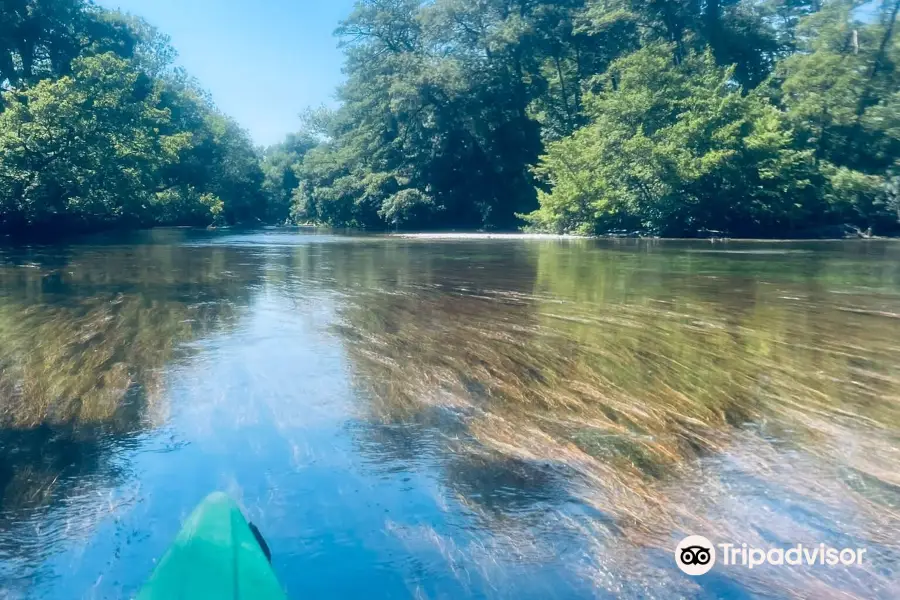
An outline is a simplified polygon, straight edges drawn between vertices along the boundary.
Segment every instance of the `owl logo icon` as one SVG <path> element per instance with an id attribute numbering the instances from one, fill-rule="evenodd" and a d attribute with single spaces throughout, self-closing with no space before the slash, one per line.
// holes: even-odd
<path id="1" fill-rule="evenodd" d="M 685 573 L 692 576 L 699 576 L 708 573 L 716 563 L 715 546 L 706 538 L 702 536 L 691 535 L 682 540 L 676 548 L 675 553 L 676 564 Z"/>

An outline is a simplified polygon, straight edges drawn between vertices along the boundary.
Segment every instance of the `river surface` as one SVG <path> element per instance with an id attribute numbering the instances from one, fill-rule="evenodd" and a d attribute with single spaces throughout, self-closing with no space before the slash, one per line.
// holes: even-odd
<path id="1" fill-rule="evenodd" d="M 291 598 L 510 598 L 900 598 L 900 243 L 877 241 L 786 243 L 362 237 L 287 230 L 251 232 L 159 230 L 65 245 L 0 248 L 0 599 L 127 598 L 137 592 L 193 507 L 214 489 L 229 492 L 263 532 L 272 550 L 274 568 Z M 862 566 L 716 568 L 695 579 L 676 569 L 673 548 L 687 534 L 766 548 L 804 544 L 867 549 Z"/>

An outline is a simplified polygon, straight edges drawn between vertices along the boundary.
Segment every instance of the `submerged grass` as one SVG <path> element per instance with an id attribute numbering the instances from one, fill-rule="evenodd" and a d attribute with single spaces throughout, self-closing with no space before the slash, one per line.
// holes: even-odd
<path id="1" fill-rule="evenodd" d="M 224 248 L 178 249 L 161 245 L 126 247 L 75 247 L 62 255 L 56 248 L 47 253 L 40 247 L 17 250 L 0 248 L 0 555 L 33 558 L 49 551 L 43 534 L 36 537 L 28 528 L 41 521 L 42 511 L 62 510 L 69 502 L 83 505 L 79 512 L 102 514 L 94 500 L 115 490 L 123 470 L 115 464 L 117 450 L 135 436 L 164 423 L 169 409 L 164 377 L 173 362 L 189 353 L 188 342 L 235 324 L 241 313 L 240 304 L 250 295 L 247 286 L 255 277 L 256 265 L 251 262 L 239 276 L 224 267 L 237 261 Z"/>
<path id="2" fill-rule="evenodd" d="M 29 429 L 41 426 L 80 426 L 119 424 L 127 428 L 136 426 L 135 419 L 153 414 L 149 407 L 165 410 L 160 401 L 162 370 L 185 344 L 237 319 L 236 303 L 249 296 L 247 265 L 240 274 L 229 270 L 228 248 L 181 248 L 159 245 L 120 248 L 82 247 L 63 259 L 36 251 L 0 256 L 0 389 L 0 429 Z"/>
<path id="3" fill-rule="evenodd" d="M 444 537 L 432 526 L 387 525 L 406 544 L 431 544 L 462 581 L 477 575 L 504 587 L 497 558 L 533 566 L 560 556 L 597 590 L 618 596 L 665 597 L 699 595 L 697 584 L 678 575 L 670 555 L 678 539 L 688 533 L 759 546 L 818 543 L 869 548 L 866 569 L 725 571 L 726 583 L 743 593 L 804 598 L 896 598 L 900 567 L 900 320 L 900 248 L 885 244 L 748 255 L 731 246 L 727 255 L 653 242 L 562 242 L 375 240 L 343 245 L 307 246 L 269 257 L 268 283 L 286 296 L 310 288 L 337 300 L 342 338 L 366 419 L 383 424 L 431 423 L 441 438 L 445 495 L 481 526 L 468 540 Z M 234 325 L 262 277 L 259 255 L 222 247 L 150 246 L 77 250 L 60 261 L 43 256 L 7 257 L 0 270 L 0 530 L 31 522 L 18 513 L 114 486 L 97 476 L 114 477 L 107 437 L 94 431 L 132 432 L 162 422 L 167 406 L 163 375 L 195 339 Z"/>
<path id="4" fill-rule="evenodd" d="M 448 410 L 466 425 L 468 447 L 453 452 L 492 453 L 499 465 L 510 458 L 555 474 L 567 492 L 615 526 L 596 529 L 591 518 L 575 524 L 598 550 L 591 568 L 610 589 L 672 580 L 672 562 L 659 569 L 612 568 L 614 556 L 641 554 L 635 564 L 649 565 L 647 553 L 670 554 L 678 538 L 697 532 L 713 539 L 762 546 L 825 542 L 837 546 L 868 547 L 872 558 L 866 569 L 734 571 L 727 573 L 743 587 L 781 596 L 787 588 L 794 597 L 892 597 L 900 580 L 900 489 L 896 465 L 900 463 L 900 323 L 889 316 L 900 307 L 896 270 L 860 281 L 864 286 L 822 272 L 795 279 L 797 268 L 778 276 L 756 261 L 738 273 L 715 273 L 715 263 L 667 265 L 649 258 L 623 265 L 602 254 L 543 245 L 538 252 L 534 290 L 510 289 L 486 276 L 464 286 L 405 285 L 359 296 L 348 306 L 341 331 L 369 402 L 365 408 L 378 421 L 404 421 L 423 411 Z M 484 509 L 501 529 L 508 529 L 511 521 L 493 507 Z M 754 266 L 772 278 L 768 283 L 752 270 Z M 875 295 L 864 284 L 881 286 Z"/>

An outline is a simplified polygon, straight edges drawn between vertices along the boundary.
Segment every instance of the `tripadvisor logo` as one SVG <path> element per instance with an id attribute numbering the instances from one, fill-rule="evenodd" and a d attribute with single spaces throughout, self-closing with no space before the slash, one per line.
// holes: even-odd
<path id="1" fill-rule="evenodd" d="M 687 537 L 678 544 L 675 551 L 675 559 L 678 566 L 684 573 L 693 576 L 703 575 L 710 571 L 716 562 L 716 551 L 712 543 L 706 537 L 693 535 Z"/>
<path id="2" fill-rule="evenodd" d="M 719 551 L 721 565 L 728 567 L 743 567 L 751 569 L 764 565 L 781 566 L 809 566 L 820 565 L 832 567 L 840 565 L 847 566 L 861 566 L 866 548 L 848 548 L 840 549 L 821 544 L 809 546 L 798 544 L 787 549 L 779 548 L 766 549 L 751 547 L 746 544 L 721 543 L 716 546 L 703 536 L 691 535 L 682 540 L 675 549 L 675 562 L 684 573 L 693 576 L 699 576 L 708 573 L 717 562 L 717 546 Z"/>

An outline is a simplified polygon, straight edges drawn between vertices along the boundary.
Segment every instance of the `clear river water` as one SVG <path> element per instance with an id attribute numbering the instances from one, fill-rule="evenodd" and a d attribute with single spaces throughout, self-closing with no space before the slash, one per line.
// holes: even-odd
<path id="1" fill-rule="evenodd" d="M 0 599 L 130 598 L 140 588 L 194 506 L 213 490 L 229 492 L 259 527 L 273 551 L 273 567 L 291 599 L 841 598 L 900 598 L 900 243 L 888 241 L 796 242 L 791 243 L 360 236 L 287 229 L 250 232 L 165 229 L 66 244 L 0 247 Z M 863 565 L 749 568 L 717 566 L 703 577 L 689 577 L 677 569 L 672 551 L 686 534 L 764 548 L 804 544 L 867 549 Z"/>

